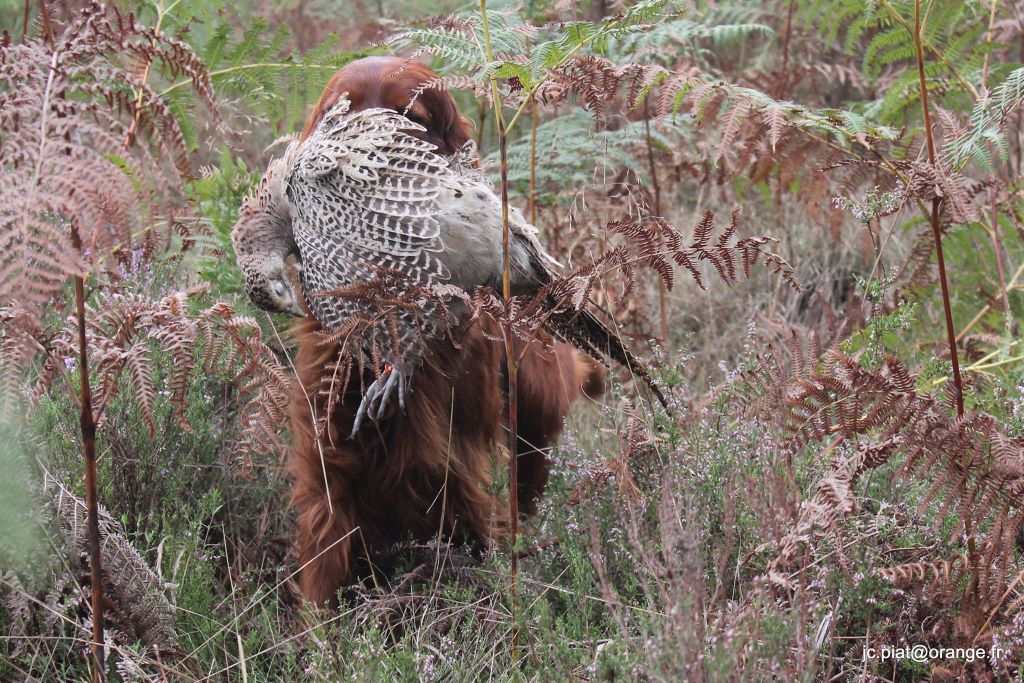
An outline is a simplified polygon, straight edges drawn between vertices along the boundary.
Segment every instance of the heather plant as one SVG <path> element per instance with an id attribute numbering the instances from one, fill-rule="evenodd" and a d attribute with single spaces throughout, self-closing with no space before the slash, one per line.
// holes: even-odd
<path id="1" fill-rule="evenodd" d="M 0 443 L 9 492 L 0 498 L 0 680 L 480 680 L 710 680 L 1011 679 L 1024 671 L 1021 523 L 1024 434 L 1022 319 L 1022 10 L 1019 3 L 917 0 L 672 3 L 659 1 L 459 5 L 442 17 L 420 2 L 357 3 L 358 9 L 249 0 L 237 6 L 182 1 L 111 4 L 0 3 Z M 594 302 L 649 367 L 666 405 L 641 395 L 620 371 L 604 397 L 575 411 L 551 457 L 552 476 L 536 517 L 522 520 L 513 543 L 477 555 L 442 542 L 397 545 L 387 563 L 397 568 L 346 591 L 333 612 L 303 606 L 296 597 L 285 474 L 292 344 L 285 318 L 258 313 L 244 298 L 227 234 L 280 137 L 297 131 L 330 74 L 354 57 L 387 50 L 430 61 L 475 123 L 478 146 L 506 204 L 522 206 L 567 274 L 538 297 L 468 295 L 466 304 L 495 317 L 514 340 L 542 326 L 552 310 Z M 984 658 L 871 659 L 868 652 L 915 646 L 986 649 Z M 514 471 L 495 478 L 514 488 Z"/>

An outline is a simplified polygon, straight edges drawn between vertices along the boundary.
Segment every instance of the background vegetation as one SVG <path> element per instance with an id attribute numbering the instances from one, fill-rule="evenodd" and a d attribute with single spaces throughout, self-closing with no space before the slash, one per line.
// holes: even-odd
<path id="1" fill-rule="evenodd" d="M 1007 678 L 1024 672 L 1024 593 L 1020 527 L 1024 492 L 1024 369 L 1020 333 L 1024 263 L 1021 109 L 1024 93 L 1024 5 L 1018 2 L 950 0 L 486 3 L 486 30 L 478 4 L 162 0 L 110 5 L 0 1 L 0 463 L 6 479 L 0 504 L 0 680 L 81 680 L 92 676 L 88 647 L 92 631 L 81 415 L 82 356 L 89 360 L 105 591 L 107 676 L 127 680 L 668 680 Z M 574 268 L 602 262 L 627 240 L 614 227 L 662 218 L 695 241 L 772 234 L 781 259 L 744 277 L 708 251 L 700 263 L 657 259 L 671 244 L 643 244 L 650 271 L 599 280 L 591 294 L 653 363 L 676 411 L 669 416 L 618 375 L 601 402 L 577 406 L 553 454 L 554 471 L 540 514 L 526 522 L 518 549 L 499 548 L 479 562 L 441 544 L 395 548 L 404 570 L 348 592 L 337 612 L 301 609 L 293 592 L 283 424 L 290 371 L 288 321 L 255 311 L 244 298 L 227 237 L 242 199 L 261 175 L 276 138 L 296 131 L 336 67 L 360 55 L 392 52 L 420 57 L 443 73 L 497 172 L 496 100 L 509 127 L 508 168 L 512 202 L 531 212 L 553 254 Z M 984 658 L 867 659 L 867 647 L 986 647 Z M 938 282 L 936 240 L 941 238 L 949 295 Z M 958 407 L 952 363 L 963 377 L 963 407 Z M 520 555 L 514 602 L 509 557 Z"/>

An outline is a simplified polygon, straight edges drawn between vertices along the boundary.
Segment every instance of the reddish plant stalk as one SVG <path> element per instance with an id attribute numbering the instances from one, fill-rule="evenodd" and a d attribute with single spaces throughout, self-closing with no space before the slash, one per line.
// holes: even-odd
<path id="1" fill-rule="evenodd" d="M 85 309 L 84 278 L 76 274 L 74 281 L 74 288 L 78 337 L 78 356 L 80 387 L 80 408 L 79 421 L 83 442 L 86 504 L 87 508 L 87 531 L 91 585 L 92 631 L 91 653 L 93 658 L 92 679 L 95 683 L 105 679 L 104 652 L 103 648 L 104 630 L 102 599 L 102 571 L 98 516 L 96 436 L 96 426 L 93 414 L 88 364 Z M 78 229 L 72 228 L 71 234 L 73 247 L 80 253 L 82 245 Z"/>
<path id="2" fill-rule="evenodd" d="M 23 10 L 23 27 L 22 40 L 23 44 L 27 39 L 27 36 L 29 28 L 30 12 L 30 0 L 25 0 Z"/>
<path id="3" fill-rule="evenodd" d="M 513 661 L 518 661 L 519 641 L 517 593 L 518 579 L 518 561 L 517 544 L 519 527 L 518 522 L 518 463 L 517 458 L 518 436 L 518 400 L 517 391 L 519 358 L 515 352 L 514 333 L 507 319 L 502 322 L 508 377 L 508 394 L 507 398 L 508 416 L 509 498 L 511 557 L 511 578 L 512 650 Z M 492 76 L 490 83 L 499 147 L 503 262 L 502 283 L 503 299 L 507 308 L 511 302 L 509 205 L 508 194 L 507 129 L 502 112 L 500 90 Z M 490 36 L 486 0 L 480 0 L 481 19 L 485 56 L 488 62 L 494 61 Z"/>
<path id="4" fill-rule="evenodd" d="M 949 350 L 951 359 L 956 408 L 958 417 L 964 416 L 964 400 L 956 337 L 951 310 L 951 302 L 942 246 L 940 222 L 941 198 L 936 196 L 932 201 L 930 220 L 935 244 L 937 265 L 943 304 Z M 929 102 L 924 65 L 921 37 L 921 25 L 920 0 L 915 0 L 914 41 L 917 63 L 925 133 L 930 164 L 937 171 L 937 160 L 931 125 Z M 974 536 L 971 510 L 966 509 L 962 511 L 967 539 L 969 559 L 972 570 L 971 592 L 976 592 L 978 584 L 978 562 Z M 963 465 L 967 465 L 968 456 L 965 452 Z"/>
<path id="5" fill-rule="evenodd" d="M 482 146 L 485 124 L 486 124 L 486 107 L 484 102 L 480 102 L 478 106 L 478 123 L 476 133 L 476 143 L 477 149 L 482 155 L 483 151 Z"/>
<path id="6" fill-rule="evenodd" d="M 91 389 L 89 378 L 85 310 L 84 276 L 77 274 L 74 278 L 74 289 L 78 342 L 80 429 L 82 435 L 87 516 L 87 540 L 91 580 L 92 641 L 89 646 L 92 658 L 92 682 L 96 683 L 105 680 L 104 636 L 102 564 L 99 533 L 98 510 L 96 439 L 96 425 L 92 407 Z M 46 0 L 40 0 L 39 4 L 43 25 L 43 35 L 48 43 L 53 44 L 54 35 Z M 71 232 L 72 245 L 78 254 L 82 252 L 82 242 L 78 228 L 72 225 Z"/>
<path id="7" fill-rule="evenodd" d="M 515 346 L 515 334 L 509 322 L 505 320 L 503 333 L 505 348 L 508 379 L 507 401 L 508 417 L 509 499 L 512 591 L 511 596 L 513 620 L 517 613 L 518 555 L 517 551 L 519 526 L 518 493 L 518 400 L 517 394 L 519 359 Z M 507 305 L 511 300 L 510 277 L 510 252 L 508 214 L 508 188 L 507 139 L 504 123 L 499 114 L 498 121 L 503 237 L 503 297 Z M 513 659 L 518 658 L 519 627 L 513 626 Z"/>
<path id="8" fill-rule="evenodd" d="M 789 4 L 783 45 L 782 68 L 782 74 L 776 95 L 777 98 L 781 98 L 785 95 L 788 88 L 788 70 L 790 46 L 792 27 L 792 21 L 795 9 L 795 1 L 791 0 Z"/>
<path id="9" fill-rule="evenodd" d="M 530 165 L 529 186 L 528 213 L 530 222 L 533 226 L 537 224 L 536 195 L 536 151 L 538 122 L 537 118 L 538 114 L 536 101 L 531 95 L 530 110 L 530 119 L 531 123 L 530 134 Z"/>
<path id="10" fill-rule="evenodd" d="M 654 214 L 659 217 L 663 217 L 661 209 L 661 190 L 654 155 L 651 135 L 648 100 L 644 99 L 644 116 L 645 138 L 649 168 L 651 176 L 654 199 Z M 667 298 L 667 290 L 664 282 L 659 278 L 658 285 L 661 341 L 665 357 L 669 358 L 669 332 Z"/>
<path id="11" fill-rule="evenodd" d="M 950 296 L 942 246 L 940 222 L 941 208 L 941 197 L 935 196 L 932 201 L 931 224 L 935 245 L 938 270 L 946 324 L 949 349 L 952 363 L 957 413 L 959 417 L 964 414 L 963 388 L 959 363 L 955 329 L 953 325 Z M 918 69 L 925 133 L 930 164 L 937 170 L 936 152 L 932 133 L 928 93 L 924 69 L 923 54 L 920 36 L 920 0 L 915 0 L 915 25 L 914 38 Z"/>

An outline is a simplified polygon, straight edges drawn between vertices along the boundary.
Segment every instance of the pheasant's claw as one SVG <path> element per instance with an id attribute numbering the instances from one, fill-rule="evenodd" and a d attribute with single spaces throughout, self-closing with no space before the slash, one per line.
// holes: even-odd
<path id="1" fill-rule="evenodd" d="M 368 386 L 357 411 L 354 421 L 350 439 L 355 437 L 367 416 L 377 422 L 384 418 L 393 393 L 397 390 L 399 406 L 404 413 L 405 407 L 404 397 L 405 389 L 405 380 L 403 374 L 390 367 Z"/>
<path id="2" fill-rule="evenodd" d="M 379 421 L 385 416 L 385 412 L 390 402 L 391 396 L 397 389 L 399 398 L 399 403 L 400 407 L 404 412 L 404 396 L 405 384 L 403 374 L 392 369 L 389 373 L 383 387 L 380 392 L 379 405 L 376 414 L 375 419 Z"/>
<path id="3" fill-rule="evenodd" d="M 352 440 L 358 432 L 365 418 L 369 415 L 374 415 L 376 410 L 372 407 L 379 394 L 380 376 L 367 387 L 354 418 L 352 431 L 349 437 Z"/>

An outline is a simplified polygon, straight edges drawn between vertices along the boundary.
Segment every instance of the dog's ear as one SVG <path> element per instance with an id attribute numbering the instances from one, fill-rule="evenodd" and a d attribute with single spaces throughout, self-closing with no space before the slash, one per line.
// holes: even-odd
<path id="1" fill-rule="evenodd" d="M 460 114 L 453 98 L 445 89 L 437 87 L 424 89 L 420 96 L 430 113 L 431 119 L 431 132 L 440 140 L 439 147 L 439 152 L 448 156 L 456 154 L 471 137 L 473 130 L 473 124 L 465 117 Z"/>
<path id="2" fill-rule="evenodd" d="M 326 114 L 338 101 L 342 94 L 347 92 L 342 70 L 332 77 L 315 106 L 309 111 L 300 139 L 304 140 L 309 137 Z"/>

